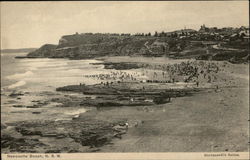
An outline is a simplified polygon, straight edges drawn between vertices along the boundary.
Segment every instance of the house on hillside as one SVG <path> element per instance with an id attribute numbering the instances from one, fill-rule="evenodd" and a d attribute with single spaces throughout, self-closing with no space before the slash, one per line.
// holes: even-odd
<path id="1" fill-rule="evenodd" d="M 238 33 L 239 37 L 241 37 L 242 41 L 247 42 L 249 42 L 249 35 L 250 37 L 249 33 L 249 29 L 244 29 L 246 30 L 243 30 Z"/>
<path id="2" fill-rule="evenodd" d="M 203 24 L 200 28 L 199 32 L 202 33 L 208 32 L 209 30 L 209 28 L 204 25 L 206 24 Z"/>
<path id="3" fill-rule="evenodd" d="M 249 36 L 249 30 L 247 29 L 245 30 L 243 30 L 239 32 L 239 35 L 242 36 Z"/>

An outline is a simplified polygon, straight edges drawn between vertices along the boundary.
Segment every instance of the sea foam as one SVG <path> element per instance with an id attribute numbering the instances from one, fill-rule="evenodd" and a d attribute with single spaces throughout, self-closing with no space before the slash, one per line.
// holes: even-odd
<path id="1" fill-rule="evenodd" d="M 29 71 L 28 71 L 24 73 L 19 73 L 8 76 L 6 77 L 9 79 L 18 79 L 26 77 L 33 75 L 33 72 Z"/>
<path id="2" fill-rule="evenodd" d="M 24 81 L 20 81 L 18 82 L 13 84 L 7 87 L 10 89 L 22 86 L 26 84 L 26 82 Z"/>

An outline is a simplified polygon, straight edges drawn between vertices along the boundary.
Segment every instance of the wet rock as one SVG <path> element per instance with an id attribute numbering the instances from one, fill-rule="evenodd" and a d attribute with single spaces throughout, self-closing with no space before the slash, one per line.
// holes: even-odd
<path id="1" fill-rule="evenodd" d="M 48 150 L 44 152 L 46 153 L 61 153 L 61 151 L 59 150 L 53 149 L 55 150 Z"/>
<path id="2" fill-rule="evenodd" d="M 25 95 L 21 92 L 13 92 L 8 96 L 13 97 L 22 96 Z"/>
<path id="3" fill-rule="evenodd" d="M 44 137 L 57 137 L 57 134 L 55 133 L 42 133 L 41 136 Z"/>
<path id="4" fill-rule="evenodd" d="M 136 63 L 120 62 L 121 63 L 106 62 L 107 63 L 103 63 L 105 69 L 110 69 L 123 70 L 136 69 L 141 67 L 140 65 Z"/>
<path id="5" fill-rule="evenodd" d="M 37 112 L 32 112 L 32 114 L 41 114 L 41 112 L 39 112 L 35 111 Z"/>
<path id="6" fill-rule="evenodd" d="M 49 96 L 58 95 L 56 93 L 48 91 L 44 91 L 39 94 L 39 95 L 43 96 L 46 95 L 44 96 Z"/>
<path id="7" fill-rule="evenodd" d="M 71 149 L 67 152 L 70 153 L 77 153 L 81 151 L 75 149 Z"/>
<path id="8" fill-rule="evenodd" d="M 12 104 L 10 103 L 14 104 L 12 103 L 17 103 L 19 102 L 14 100 L 10 100 L 5 104 Z"/>
<path id="9" fill-rule="evenodd" d="M 117 138 L 122 139 L 122 135 L 120 134 L 114 134 L 114 137 Z"/>
<path id="10" fill-rule="evenodd" d="M 59 139 L 67 137 L 66 135 L 62 134 L 57 134 L 56 138 Z"/>
<path id="11" fill-rule="evenodd" d="M 125 82 L 121 83 L 115 83 L 109 86 L 105 86 L 101 84 L 84 86 L 74 85 L 57 88 L 57 91 L 64 91 L 81 92 L 87 95 L 99 95 L 95 99 L 83 98 L 77 97 L 79 98 L 66 98 L 62 99 L 54 98 L 52 101 L 64 104 L 61 106 L 68 106 L 77 105 L 84 106 L 107 107 L 111 107 L 134 106 L 143 106 L 168 103 L 171 101 L 171 97 L 179 97 L 188 96 L 195 92 L 200 91 L 197 89 L 170 89 L 161 85 L 155 84 L 154 83 L 153 88 L 151 84 L 132 83 L 127 83 Z M 142 90 L 141 88 L 145 88 Z"/>
<path id="12" fill-rule="evenodd" d="M 35 149 L 35 147 L 43 146 L 47 146 L 41 142 L 37 139 L 22 138 L 18 138 L 12 137 L 9 135 L 4 134 L 2 135 L 1 136 L 1 148 L 3 148 L 3 149 L 7 148 L 11 151 L 9 152 L 22 152 L 31 153 L 38 152 Z"/>
<path id="13" fill-rule="evenodd" d="M 41 105 L 47 105 L 49 103 L 47 102 L 39 102 L 36 104 Z"/>
<path id="14" fill-rule="evenodd" d="M 40 100 L 33 100 L 30 102 L 40 102 Z"/>
<path id="15" fill-rule="evenodd" d="M 97 148 L 90 150 L 90 152 L 97 152 L 101 150 L 100 148 Z"/>
<path id="16" fill-rule="evenodd" d="M 83 118 L 84 119 L 80 119 L 69 121 L 34 121 L 29 122 L 27 121 L 17 124 L 16 130 L 23 135 L 37 135 L 43 137 L 60 139 L 69 138 L 73 139 L 77 143 L 81 144 L 83 146 L 95 147 L 99 147 L 111 143 L 112 139 L 117 137 L 121 138 L 122 135 L 126 133 L 127 129 L 126 125 L 120 126 L 119 123 L 125 124 L 125 122 L 118 121 L 116 122 L 108 122 L 92 119 L 87 120 Z M 47 148 L 46 151 L 50 151 Z"/>
<path id="17" fill-rule="evenodd" d="M 18 108 L 25 108 L 27 106 L 21 105 L 13 105 L 13 107 Z"/>
<path id="18" fill-rule="evenodd" d="M 37 130 L 31 129 L 32 130 L 21 127 L 16 127 L 16 131 L 20 132 L 22 135 L 42 135 L 42 132 Z"/>
<path id="19" fill-rule="evenodd" d="M 3 123 L 1 123 L 1 130 L 4 129 L 8 128 L 7 127 L 7 125 Z"/>
<path id="20" fill-rule="evenodd" d="M 34 105 L 30 106 L 26 106 L 26 108 L 38 108 L 42 107 L 37 105 Z"/>
<path id="21" fill-rule="evenodd" d="M 169 103 L 171 101 L 170 97 L 166 97 L 162 96 L 163 97 L 155 97 L 153 100 L 154 103 L 158 104 L 162 104 Z"/>

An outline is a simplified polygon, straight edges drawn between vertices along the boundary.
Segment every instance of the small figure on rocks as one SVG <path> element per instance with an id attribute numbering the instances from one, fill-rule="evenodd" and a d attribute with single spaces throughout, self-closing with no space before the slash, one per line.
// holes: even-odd
<path id="1" fill-rule="evenodd" d="M 127 121 L 125 124 L 126 128 L 127 130 L 129 126 L 128 122 Z"/>

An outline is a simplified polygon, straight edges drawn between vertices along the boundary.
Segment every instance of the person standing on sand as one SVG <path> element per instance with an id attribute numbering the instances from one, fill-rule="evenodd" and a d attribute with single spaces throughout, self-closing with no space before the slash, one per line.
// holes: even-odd
<path id="1" fill-rule="evenodd" d="M 125 124 L 126 128 L 127 130 L 129 126 L 128 122 L 127 121 Z"/>
<path id="2" fill-rule="evenodd" d="M 208 79 L 208 83 L 211 83 L 211 76 L 209 74 Z"/>
<path id="3" fill-rule="evenodd" d="M 199 81 L 197 79 L 196 84 L 196 86 L 199 87 Z"/>

